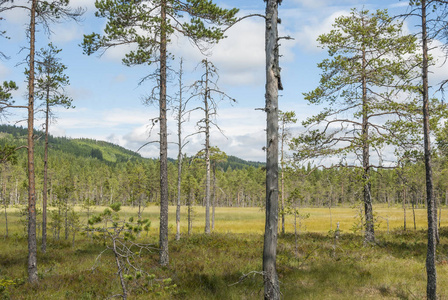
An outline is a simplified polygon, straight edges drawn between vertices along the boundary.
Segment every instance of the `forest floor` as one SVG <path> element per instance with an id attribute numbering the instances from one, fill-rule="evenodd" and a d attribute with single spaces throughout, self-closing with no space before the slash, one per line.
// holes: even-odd
<path id="1" fill-rule="evenodd" d="M 362 232 L 356 227 L 360 223 L 359 208 L 336 207 L 330 208 L 303 208 L 300 213 L 311 215 L 301 221 L 296 245 L 292 216 L 287 217 L 286 234 L 279 234 L 277 264 L 283 299 L 424 299 L 426 292 L 426 275 L 425 264 L 426 252 L 425 209 L 416 209 L 416 231 L 414 227 L 412 209 L 407 210 L 407 231 L 403 230 L 403 212 L 402 207 L 374 207 L 379 225 L 376 229 L 376 245 L 363 246 Z M 264 212 L 258 208 L 216 208 L 215 231 L 210 235 L 203 235 L 203 208 L 195 207 L 192 235 L 186 235 L 185 210 L 182 215 L 182 238 L 175 242 L 174 207 L 170 207 L 170 267 L 157 267 L 158 252 L 142 253 L 143 268 L 154 276 L 138 280 L 127 280 L 131 292 L 129 299 L 263 299 L 262 262 Z M 59 241 L 53 238 L 53 232 L 49 230 L 47 253 L 38 252 L 39 285 L 31 285 L 26 282 L 27 240 L 18 210 L 11 208 L 8 212 L 9 238 L 0 238 L 0 299 L 106 299 L 121 292 L 114 256 L 111 251 L 98 256 L 108 245 L 101 239 L 94 240 L 84 234 L 77 234 L 74 245 L 71 237 L 66 241 L 62 230 Z M 437 250 L 438 293 L 441 299 L 448 299 L 448 208 L 443 208 L 442 213 L 440 235 L 440 243 Z M 142 232 L 138 240 L 155 246 L 158 242 L 158 207 L 150 206 L 144 210 L 143 217 L 153 221 L 149 234 Z M 119 214 L 124 217 L 136 216 L 136 209 L 124 207 Z M 0 219 L 0 236 L 5 234 L 4 215 Z M 333 235 L 338 221 L 340 225 L 340 237 L 336 240 Z M 100 213 L 105 207 L 95 209 Z M 83 223 L 86 214 L 82 211 Z"/>

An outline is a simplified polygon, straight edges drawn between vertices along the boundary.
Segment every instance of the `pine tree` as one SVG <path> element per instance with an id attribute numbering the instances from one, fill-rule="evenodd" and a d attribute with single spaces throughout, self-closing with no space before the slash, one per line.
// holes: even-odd
<path id="1" fill-rule="evenodd" d="M 133 44 L 137 46 L 136 50 L 129 51 L 123 59 L 123 63 L 128 66 L 137 65 L 149 65 L 159 62 L 158 75 L 159 102 L 160 150 L 160 235 L 159 239 L 160 255 L 159 262 L 163 267 L 169 264 L 168 246 L 168 192 L 167 149 L 167 119 L 166 110 L 167 86 L 166 82 L 167 76 L 167 46 L 173 33 L 177 32 L 189 38 L 200 48 L 206 47 L 210 43 L 216 42 L 225 37 L 224 33 L 220 26 L 228 26 L 236 21 L 234 17 L 238 10 L 234 9 L 229 10 L 220 8 L 210 0 L 188 0 L 184 1 L 162 0 L 145 0 L 125 2 L 117 0 L 98 0 L 95 4 L 98 10 L 95 14 L 99 17 L 105 17 L 109 20 L 102 36 L 96 33 L 84 37 L 83 47 L 86 54 L 91 54 L 101 49 L 105 50 L 118 45 Z M 191 16 L 190 22 L 181 22 L 185 15 Z M 205 21 L 215 24 L 210 27 L 205 26 Z"/>
<path id="2" fill-rule="evenodd" d="M 418 124 L 414 117 L 416 105 L 412 93 L 417 89 L 410 83 L 417 76 L 412 67 L 418 62 L 415 55 L 416 47 L 416 38 L 410 35 L 402 35 L 402 24 L 393 20 L 385 11 L 379 10 L 373 13 L 366 10 L 353 9 L 349 16 L 342 16 L 335 20 L 334 28 L 330 33 L 321 35 L 318 40 L 323 48 L 327 48 L 330 57 L 317 65 L 323 70 L 319 86 L 314 90 L 305 94 L 305 99 L 312 104 L 329 104 L 322 112 L 304 121 L 303 125 L 309 128 L 307 133 L 293 140 L 297 151 L 296 156 L 298 161 L 316 158 L 340 158 L 339 165 L 357 167 L 363 169 L 363 196 L 365 216 L 365 243 L 371 243 L 375 241 L 371 186 L 371 169 L 383 167 L 381 154 L 386 144 L 398 148 L 406 144 L 408 137 L 417 134 Z M 349 161 L 353 155 L 361 159 L 359 164 Z M 377 164 L 370 159 L 373 154 L 379 154 L 376 158 Z"/>

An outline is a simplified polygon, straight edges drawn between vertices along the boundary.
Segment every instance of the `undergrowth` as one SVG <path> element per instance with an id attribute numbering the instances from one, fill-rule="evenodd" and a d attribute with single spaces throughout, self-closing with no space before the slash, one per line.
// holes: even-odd
<path id="1" fill-rule="evenodd" d="M 426 288 L 425 260 L 426 256 L 426 231 L 394 229 L 389 233 L 377 231 L 375 245 L 363 246 L 363 236 L 346 231 L 335 241 L 332 231 L 325 233 L 299 233 L 297 255 L 294 234 L 279 235 L 277 258 L 277 266 L 283 299 L 424 299 Z M 254 233 L 223 233 L 183 235 L 179 241 L 174 241 L 174 232 L 170 232 L 170 267 L 158 267 L 158 251 L 145 254 L 143 267 L 156 277 L 153 289 L 135 289 L 128 299 L 263 299 L 262 262 L 263 234 Z M 70 241 L 48 239 L 47 254 L 38 252 L 39 285 L 27 284 L 26 262 L 27 256 L 27 240 L 18 234 L 12 234 L 7 238 L 0 238 L 0 299 L 105 299 L 121 291 L 113 255 L 109 252 L 104 253 L 98 266 L 94 267 L 96 258 L 106 247 L 102 244 L 94 241 L 86 235 L 78 236 L 74 247 Z M 437 266 L 439 299 L 448 299 L 448 227 L 442 227 L 440 233 L 440 243 L 438 247 Z M 157 241 L 157 230 L 152 230 L 149 235 L 143 234 L 138 238 L 143 242 Z"/>

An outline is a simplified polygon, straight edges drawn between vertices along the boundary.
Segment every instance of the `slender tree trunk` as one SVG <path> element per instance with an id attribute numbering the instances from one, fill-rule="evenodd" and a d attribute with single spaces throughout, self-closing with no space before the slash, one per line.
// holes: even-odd
<path id="1" fill-rule="evenodd" d="M 210 225 L 210 174 L 210 131 L 209 98 L 209 90 L 208 86 L 209 74 L 209 67 L 208 62 L 209 61 L 205 60 L 206 71 L 205 88 L 204 102 L 205 114 L 205 152 L 206 174 L 206 186 L 205 209 L 206 207 L 205 214 L 205 233 L 208 234 L 211 232 Z"/>
<path id="2" fill-rule="evenodd" d="M 407 196 L 406 192 L 406 188 L 404 186 L 403 191 L 403 205 L 404 221 L 404 231 L 406 231 L 407 230 L 406 225 L 407 225 L 406 222 L 406 196 Z"/>
<path id="3" fill-rule="evenodd" d="M 212 213 L 212 218 L 211 225 L 213 231 L 215 228 L 215 217 L 216 199 L 216 162 L 213 167 L 213 196 Z"/>
<path id="4" fill-rule="evenodd" d="M 275 300 L 280 299 L 280 290 L 276 266 L 277 243 L 278 221 L 278 91 L 280 83 L 280 79 L 278 34 L 278 0 L 267 0 L 266 9 L 266 29 L 265 33 L 266 71 L 266 105 L 265 109 L 267 114 L 266 175 L 266 213 L 263 258 L 264 292 L 264 299 Z"/>
<path id="5" fill-rule="evenodd" d="M 69 207 L 68 204 L 68 198 L 63 201 L 65 201 L 65 205 L 64 209 L 65 209 L 64 215 L 65 221 L 65 226 L 64 231 L 65 229 L 65 240 L 68 240 L 69 235 L 68 212 Z"/>
<path id="6" fill-rule="evenodd" d="M 37 0 L 32 0 L 30 15 L 30 25 L 29 29 L 30 41 L 29 70 L 28 95 L 28 174 L 28 242 L 28 281 L 31 283 L 38 283 L 37 268 L 37 250 L 36 227 L 36 206 L 35 183 L 34 154 L 34 75 L 35 71 L 34 67 L 35 49 L 35 29 L 36 25 L 35 23 Z"/>
<path id="7" fill-rule="evenodd" d="M 182 94 L 183 88 L 182 84 L 183 68 L 183 61 L 182 58 L 180 62 L 179 79 L 179 100 L 178 117 L 177 115 L 178 121 L 178 154 L 177 165 L 178 169 L 177 188 L 177 194 L 176 217 L 176 234 L 175 239 L 180 241 L 180 220 L 181 198 L 181 192 L 182 170 L 182 117 L 183 111 Z"/>
<path id="8" fill-rule="evenodd" d="M 166 62 L 167 58 L 166 17 L 166 0 L 163 0 L 161 6 L 161 22 L 160 45 L 160 121 L 160 199 L 160 234 L 159 239 L 160 255 L 159 262 L 161 266 L 166 266 L 169 264 L 168 241 L 168 181 L 167 158 L 167 127 L 166 104 Z"/>
<path id="9" fill-rule="evenodd" d="M 431 154 L 430 143 L 429 112 L 428 81 L 428 44 L 427 35 L 426 12 L 426 0 L 421 0 L 422 24 L 422 50 L 423 54 L 422 69 L 422 74 L 423 88 L 422 92 L 423 100 L 423 116 L 424 138 L 424 151 L 426 183 L 427 214 L 428 226 L 428 244 L 426 261 L 427 281 L 427 300 L 436 300 L 437 298 L 436 290 L 437 282 L 437 278 L 435 261 L 436 255 L 436 225 L 434 215 L 434 198 L 432 176 Z"/>
<path id="10" fill-rule="evenodd" d="M 192 198 L 192 193 L 191 191 L 188 195 L 188 199 L 187 203 L 188 209 L 188 235 L 191 235 L 192 225 L 192 208 L 191 204 Z"/>
<path id="11" fill-rule="evenodd" d="M 433 198 L 434 208 L 433 206 L 434 217 L 435 231 L 436 245 L 438 245 L 440 241 L 439 234 L 439 227 L 437 226 L 438 222 L 438 217 L 437 213 L 439 204 L 439 201 L 436 193 L 434 191 L 433 194 Z"/>
<path id="12" fill-rule="evenodd" d="M 58 202 L 59 200 L 58 207 L 58 215 L 57 232 L 57 240 L 61 239 L 60 238 L 61 221 L 61 203 L 59 199 Z"/>
<path id="13" fill-rule="evenodd" d="M 295 245 L 295 256 L 298 257 L 298 244 L 297 227 L 297 213 L 298 212 L 294 211 L 294 229 Z"/>
<path id="14" fill-rule="evenodd" d="M 2 188 L 2 196 L 4 204 L 5 222 L 5 227 L 6 231 L 5 234 L 5 238 L 8 238 L 9 234 L 8 227 L 7 208 L 7 204 L 6 189 L 6 180 L 7 182 L 6 174 L 7 170 L 6 169 L 6 163 L 4 163 L 3 177 Z"/>
<path id="15" fill-rule="evenodd" d="M 445 195 L 445 206 L 448 206 L 448 188 L 446 188 Z"/>
<path id="16" fill-rule="evenodd" d="M 362 131 L 362 148 L 363 170 L 364 170 L 363 179 L 364 183 L 363 194 L 365 213 L 366 228 L 365 237 L 365 243 L 370 244 L 375 242 L 374 227 L 373 212 L 371 194 L 370 171 L 369 134 L 368 111 L 367 84 L 366 75 L 363 73 L 361 79 L 362 81 L 362 100 L 363 104 Z M 366 53 L 363 48 L 362 57 L 362 66 L 363 72 L 365 71 L 367 66 Z"/>
<path id="17" fill-rule="evenodd" d="M 416 230 L 416 224 L 415 209 L 415 194 L 413 195 L 412 208 L 413 216 L 414 230 Z"/>
<path id="18" fill-rule="evenodd" d="M 141 210 L 142 207 L 142 202 L 141 204 L 142 198 L 141 200 L 141 196 L 140 194 L 138 201 L 138 218 L 139 222 L 141 219 L 142 208 Z"/>
<path id="19" fill-rule="evenodd" d="M 5 211 L 5 223 L 6 229 L 5 238 L 8 238 L 9 234 L 8 225 L 7 208 L 7 207 L 5 203 L 4 213 Z M 6 202 L 6 197 L 5 200 Z"/>
<path id="20" fill-rule="evenodd" d="M 285 215 L 284 194 L 284 150 L 285 130 L 285 123 L 284 119 L 282 123 L 281 140 L 281 208 L 282 228 L 282 234 L 285 234 Z"/>
<path id="21" fill-rule="evenodd" d="M 47 203 L 48 189 L 47 185 L 48 181 L 48 145 L 49 123 L 49 88 L 47 88 L 46 102 L 45 121 L 45 133 L 44 156 L 44 163 L 43 184 L 42 219 L 42 243 L 41 248 L 43 253 L 46 253 L 47 228 Z"/>
<path id="22" fill-rule="evenodd" d="M 117 249 L 116 241 L 115 238 L 112 238 L 113 242 L 113 250 L 116 262 L 118 273 L 120 279 L 120 283 L 122 288 L 123 293 L 122 296 L 123 300 L 126 300 L 127 298 L 127 290 L 125 280 L 123 274 L 123 267 L 121 266 L 120 259 Z"/>

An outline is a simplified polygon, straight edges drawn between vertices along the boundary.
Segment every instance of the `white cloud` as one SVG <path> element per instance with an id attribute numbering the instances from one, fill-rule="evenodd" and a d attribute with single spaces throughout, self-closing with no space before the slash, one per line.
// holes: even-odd
<path id="1" fill-rule="evenodd" d="M 319 35 L 330 32 L 335 19 L 343 15 L 347 15 L 348 11 L 341 10 L 333 13 L 329 16 L 323 19 L 317 17 L 309 20 L 309 25 L 301 26 L 295 36 L 298 44 L 302 49 L 308 52 L 317 52 L 322 51 L 317 40 Z"/>
<path id="2" fill-rule="evenodd" d="M 409 6 L 409 2 L 407 1 L 399 1 L 401 2 L 394 3 L 388 6 L 391 8 L 400 8 Z"/>
<path id="3" fill-rule="evenodd" d="M 304 7 L 309 8 L 322 8 L 327 6 L 329 2 L 328 0 L 297 0 L 293 1 Z M 333 2 L 332 0 L 331 2 Z"/>
<path id="4" fill-rule="evenodd" d="M 60 127 L 56 124 L 49 126 L 49 132 L 52 136 L 61 137 L 65 137 L 66 135 L 66 131 L 65 129 Z"/>
<path id="5" fill-rule="evenodd" d="M 75 102 L 74 104 L 75 106 L 77 101 L 90 99 L 93 95 L 92 91 L 88 89 L 80 87 L 75 87 L 71 85 L 66 88 L 67 94 L 75 100 Z"/>
<path id="6" fill-rule="evenodd" d="M 71 0 L 70 2 L 70 6 L 74 8 L 80 7 L 85 8 L 90 11 L 91 10 L 95 9 L 95 0 Z"/>
<path id="7" fill-rule="evenodd" d="M 263 68 L 265 59 L 264 46 L 264 23 L 260 20 L 248 19 L 237 24 L 226 32 L 227 38 L 221 41 L 210 50 L 210 55 L 209 59 L 216 65 L 220 73 L 220 82 L 225 84 L 238 85 L 253 85 L 259 84 L 259 79 L 264 77 Z M 201 61 L 204 57 L 189 41 L 184 38 L 175 38 L 172 44 L 173 48 L 172 50 L 177 57 L 183 57 L 190 62 L 189 68 L 194 68 L 197 63 Z"/>
<path id="8" fill-rule="evenodd" d="M 320 9 L 327 8 L 333 6 L 342 6 L 349 5 L 347 6 L 359 5 L 359 3 L 364 1 L 356 0 L 294 0 L 292 1 L 300 5 L 305 8 L 315 9 Z"/>
<path id="9" fill-rule="evenodd" d="M 73 41 L 82 37 L 82 31 L 79 25 L 75 23 L 71 22 L 72 23 L 56 24 L 52 25 L 52 33 L 50 37 L 50 41 L 58 43 L 59 42 L 65 43 Z"/>
<path id="10" fill-rule="evenodd" d="M 447 53 L 442 49 L 443 43 L 437 40 L 432 42 L 430 46 L 431 50 L 430 53 L 436 61 L 434 66 L 430 67 L 430 72 L 433 73 L 429 75 L 429 79 L 432 85 L 436 85 L 443 81 L 448 79 L 448 69 L 446 63 L 447 57 Z"/>

